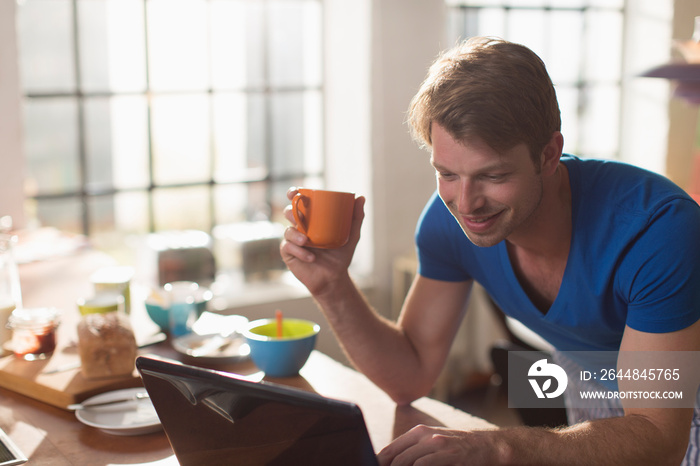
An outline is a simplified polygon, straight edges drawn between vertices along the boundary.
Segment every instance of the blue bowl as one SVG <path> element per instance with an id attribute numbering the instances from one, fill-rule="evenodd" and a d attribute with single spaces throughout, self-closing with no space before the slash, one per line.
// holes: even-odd
<path id="1" fill-rule="evenodd" d="M 156 323 L 165 333 L 169 332 L 170 324 L 170 311 L 169 302 L 163 307 L 164 299 L 157 300 L 150 297 L 144 301 L 144 304 L 148 315 L 154 323 Z M 197 301 L 196 305 L 197 309 L 197 315 L 200 316 L 207 308 L 207 303 L 212 299 L 212 294 L 210 290 L 204 287 L 197 287 L 196 290 Z M 167 294 L 161 291 L 162 296 Z"/>
<path id="2" fill-rule="evenodd" d="M 243 333 L 250 348 L 250 357 L 258 368 L 264 372 L 266 376 L 275 377 L 289 377 L 297 375 L 306 362 L 316 343 L 316 338 L 321 326 L 313 322 L 300 319 L 283 319 L 283 338 L 277 338 L 277 325 L 275 319 L 262 319 L 251 322 Z"/>
<path id="3" fill-rule="evenodd" d="M 158 325 L 162 331 L 168 333 L 170 326 L 170 308 L 164 308 L 159 305 L 147 302 L 144 303 L 148 314 L 152 321 Z M 207 301 L 197 303 L 197 313 L 199 317 L 207 309 Z"/>

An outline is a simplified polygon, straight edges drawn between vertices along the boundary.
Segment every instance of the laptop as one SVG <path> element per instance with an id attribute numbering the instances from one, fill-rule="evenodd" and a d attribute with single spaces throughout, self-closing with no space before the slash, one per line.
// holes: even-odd
<path id="1" fill-rule="evenodd" d="M 374 466 L 378 464 L 362 414 L 358 406 L 353 403 L 326 398 L 317 394 L 266 382 L 252 382 L 227 373 L 141 356 L 136 361 L 137 368 L 180 465 L 333 465 Z"/>

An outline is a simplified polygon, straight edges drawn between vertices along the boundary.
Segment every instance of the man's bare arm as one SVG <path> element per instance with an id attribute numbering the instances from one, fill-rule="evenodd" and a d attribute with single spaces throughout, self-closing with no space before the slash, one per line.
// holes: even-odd
<path id="1" fill-rule="evenodd" d="M 626 408 L 625 416 L 584 422 L 561 429 L 528 428 L 522 427 L 488 431 L 471 432 L 419 426 L 393 442 L 379 454 L 381 465 L 411 464 L 424 457 L 431 465 L 452 464 L 463 462 L 476 465 L 517 464 L 558 465 L 564 464 L 577 465 L 615 465 L 624 464 L 647 465 L 678 465 L 686 454 L 693 408 Z M 700 320 L 686 329 L 664 334 L 652 334 L 626 328 L 620 351 L 700 351 Z"/>

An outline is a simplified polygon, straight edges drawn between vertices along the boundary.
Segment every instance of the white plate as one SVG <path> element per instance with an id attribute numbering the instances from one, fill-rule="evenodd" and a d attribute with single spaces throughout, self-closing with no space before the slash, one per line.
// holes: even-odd
<path id="1" fill-rule="evenodd" d="M 172 344 L 175 350 L 202 363 L 215 364 L 229 364 L 243 361 L 249 359 L 250 349 L 245 338 L 240 334 L 236 332 L 230 336 L 223 338 L 218 334 L 212 334 L 202 335 L 194 333 L 182 336 L 175 339 Z"/>
<path id="2" fill-rule="evenodd" d="M 89 426 L 97 428 L 109 434 L 127 436 L 144 434 L 158 431 L 162 429 L 160 421 L 150 399 L 146 398 L 112 405 L 81 409 L 76 412 L 76 416 L 79 421 Z M 82 402 L 86 404 L 94 402 L 105 402 L 128 397 L 140 392 L 144 392 L 145 388 L 130 388 L 99 394 Z"/>

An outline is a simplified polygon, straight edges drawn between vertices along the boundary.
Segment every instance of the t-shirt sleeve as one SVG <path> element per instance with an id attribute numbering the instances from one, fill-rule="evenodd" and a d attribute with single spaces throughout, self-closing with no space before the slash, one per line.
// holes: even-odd
<path id="1" fill-rule="evenodd" d="M 465 281 L 471 278 L 459 260 L 461 255 L 457 245 L 458 241 L 464 234 L 456 221 L 444 204 L 440 197 L 435 193 L 428 202 L 419 220 L 415 236 L 418 260 L 418 272 L 422 277 L 445 281 Z"/>
<path id="2" fill-rule="evenodd" d="M 627 297 L 629 305 L 626 324 L 636 330 L 653 333 L 663 333 L 675 331 L 685 328 L 700 319 L 700 206 L 691 200 L 679 198 L 664 204 L 653 213 L 646 228 L 631 245 L 622 262 L 618 281 L 620 292 Z"/>

